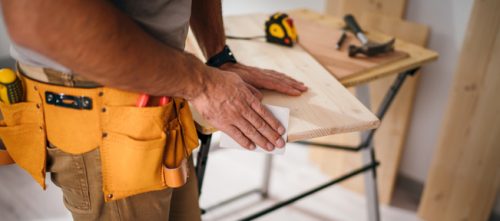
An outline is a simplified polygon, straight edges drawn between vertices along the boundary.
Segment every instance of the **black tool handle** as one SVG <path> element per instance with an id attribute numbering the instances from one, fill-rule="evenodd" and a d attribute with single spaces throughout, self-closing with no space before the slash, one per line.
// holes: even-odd
<path id="1" fill-rule="evenodd" d="M 364 33 L 363 32 L 359 25 L 355 19 L 351 14 L 348 14 L 344 16 L 344 20 L 346 24 L 355 34 L 362 33 Z"/>

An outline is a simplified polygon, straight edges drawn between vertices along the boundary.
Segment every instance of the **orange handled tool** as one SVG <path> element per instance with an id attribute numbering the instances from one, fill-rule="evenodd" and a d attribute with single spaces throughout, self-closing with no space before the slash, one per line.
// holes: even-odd
<path id="1" fill-rule="evenodd" d="M 163 106 L 169 103 L 170 101 L 170 97 L 164 96 L 163 95 L 160 99 L 159 105 L 162 106 Z"/>
<path id="2" fill-rule="evenodd" d="M 136 107 L 137 106 L 138 107 L 146 107 L 149 100 L 149 95 L 145 94 L 141 94 L 137 101 Z"/>
<path id="3" fill-rule="evenodd" d="M 136 106 L 139 107 L 146 107 L 149 101 L 150 96 L 146 94 L 141 94 L 138 99 L 137 102 Z M 169 103 L 170 101 L 170 97 L 164 96 L 160 97 L 159 106 L 163 106 Z"/>

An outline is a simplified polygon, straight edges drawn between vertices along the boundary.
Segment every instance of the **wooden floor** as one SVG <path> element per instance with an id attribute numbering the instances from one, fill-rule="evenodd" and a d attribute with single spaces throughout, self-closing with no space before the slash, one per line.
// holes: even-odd
<path id="1" fill-rule="evenodd" d="M 262 202 L 258 196 L 252 196 L 204 215 L 203 220 L 211 221 L 228 220 L 235 220 L 272 204 L 278 200 L 291 196 L 315 185 L 325 182 L 328 178 L 308 162 L 308 154 L 306 149 L 297 145 L 288 144 L 285 156 L 276 156 L 274 163 L 270 199 Z M 31 181 L 27 175 L 15 166 L 0 167 L 0 220 L 4 221 L 59 220 L 72 220 L 70 215 L 63 206 L 61 193 L 50 181 L 48 191 L 44 192 Z M 206 180 L 201 201 L 202 207 L 206 207 L 243 191 L 260 186 L 263 167 L 263 154 L 227 149 L 217 149 L 211 153 L 207 169 Z M 274 213 L 263 217 L 258 220 L 299 220 L 303 221 L 332 220 L 346 220 L 351 221 L 366 220 L 365 199 L 361 196 L 338 186 L 317 193 L 313 196 Z M 382 220 L 403 220 L 407 221 L 418 220 L 414 211 L 406 210 L 394 207 L 382 207 Z M 214 146 L 217 146 L 217 137 L 214 137 Z M 219 185 L 225 183 L 224 187 Z"/>

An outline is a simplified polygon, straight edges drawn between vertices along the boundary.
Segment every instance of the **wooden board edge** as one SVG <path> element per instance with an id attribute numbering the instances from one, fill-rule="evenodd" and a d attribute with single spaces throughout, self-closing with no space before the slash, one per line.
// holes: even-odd
<path id="1" fill-rule="evenodd" d="M 436 52 L 433 52 L 433 55 L 421 60 L 421 62 L 417 64 L 409 65 L 398 67 L 396 67 L 392 68 L 385 73 L 383 74 L 379 74 L 371 76 L 367 74 L 366 76 L 357 76 L 357 77 L 341 79 L 340 82 L 346 87 L 350 87 L 365 83 L 394 74 L 398 74 L 404 71 L 413 69 L 421 67 L 430 62 L 437 60 L 439 56 Z M 394 62 L 392 65 L 396 66 Z M 406 62 L 404 61 L 397 61 L 400 62 Z M 376 71 L 376 69 L 375 69 L 371 71 Z M 388 68 L 386 67 L 381 67 L 384 68 Z"/>
<path id="2" fill-rule="evenodd" d="M 377 120 L 369 122 L 367 127 L 367 124 L 363 124 L 363 126 L 357 126 L 357 125 L 347 128 L 326 128 L 317 130 L 313 130 L 295 134 L 287 136 L 287 142 L 293 142 L 311 139 L 319 137 L 328 136 L 332 135 L 345 133 L 356 132 L 373 129 L 380 127 L 380 120 Z M 208 135 L 216 132 L 220 130 L 210 126 L 204 126 L 199 123 L 195 121 L 196 127 L 199 132 L 203 134 Z"/>
<path id="3" fill-rule="evenodd" d="M 318 130 L 313 130 L 288 136 L 287 141 L 288 142 L 292 142 L 306 140 L 321 137 L 327 136 L 344 133 L 357 132 L 378 128 L 380 124 L 380 123 L 379 119 L 375 121 L 369 122 L 368 125 L 364 124 L 363 126 L 357 125 L 347 128 L 326 128 Z"/>

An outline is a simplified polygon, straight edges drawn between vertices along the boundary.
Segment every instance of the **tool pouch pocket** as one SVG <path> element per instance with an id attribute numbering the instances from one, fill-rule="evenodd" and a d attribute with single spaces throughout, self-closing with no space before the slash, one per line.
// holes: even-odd
<path id="1" fill-rule="evenodd" d="M 47 137 L 50 143 L 67 153 L 76 154 L 80 154 L 88 152 L 98 147 L 101 133 L 99 126 L 99 111 L 98 93 L 99 89 L 89 89 L 65 87 L 38 83 L 37 86 L 44 102 L 44 109 Z M 71 108 L 66 106 L 58 105 L 48 102 L 53 99 L 54 93 L 58 96 L 66 96 L 71 95 L 78 98 L 82 97 L 89 98 L 93 103 L 93 108 L 87 109 Z M 72 100 L 62 100 L 62 103 Z"/>
<path id="2" fill-rule="evenodd" d="M 199 141 L 197 133 L 197 129 L 196 129 L 190 108 L 188 102 L 183 99 L 175 99 L 176 101 L 176 109 L 177 111 L 180 124 L 184 139 L 185 139 L 185 145 L 189 154 L 191 154 L 192 150 L 193 150 L 199 146 Z"/>
<path id="3" fill-rule="evenodd" d="M 181 135 L 180 130 L 173 129 L 175 130 L 169 130 L 167 134 L 167 143 L 163 163 L 163 179 L 164 185 L 173 188 L 181 187 L 187 182 L 189 171 L 187 159 L 188 157 L 187 149 L 185 149 L 182 139 Z"/>
<path id="4" fill-rule="evenodd" d="M 188 159 L 191 154 L 192 150 L 198 146 L 198 139 L 193 119 L 187 102 L 182 99 L 174 99 L 175 111 L 175 118 L 170 120 L 167 126 L 167 148 L 165 151 L 164 163 L 163 168 L 164 182 L 166 186 L 174 188 L 182 186 L 187 182 L 189 171 Z"/>
<path id="5" fill-rule="evenodd" d="M 38 183 L 45 189 L 45 150 L 46 142 L 42 111 L 39 104 L 32 102 L 23 102 L 10 105 L 0 103 L 0 109 L 4 118 L 4 120 L 0 122 L 0 138 L 4 144 L 11 158 L 22 168 L 29 172 Z"/>
<path id="6" fill-rule="evenodd" d="M 106 195 L 105 201 L 120 199 L 131 195 L 154 190 L 164 189 L 162 169 L 162 164 L 167 136 L 165 132 L 165 121 L 166 113 L 171 112 L 173 104 L 169 104 L 161 107 L 108 106 L 103 108 L 102 117 L 102 123 L 103 135 L 101 149 L 102 170 L 104 185 L 104 192 Z"/>

